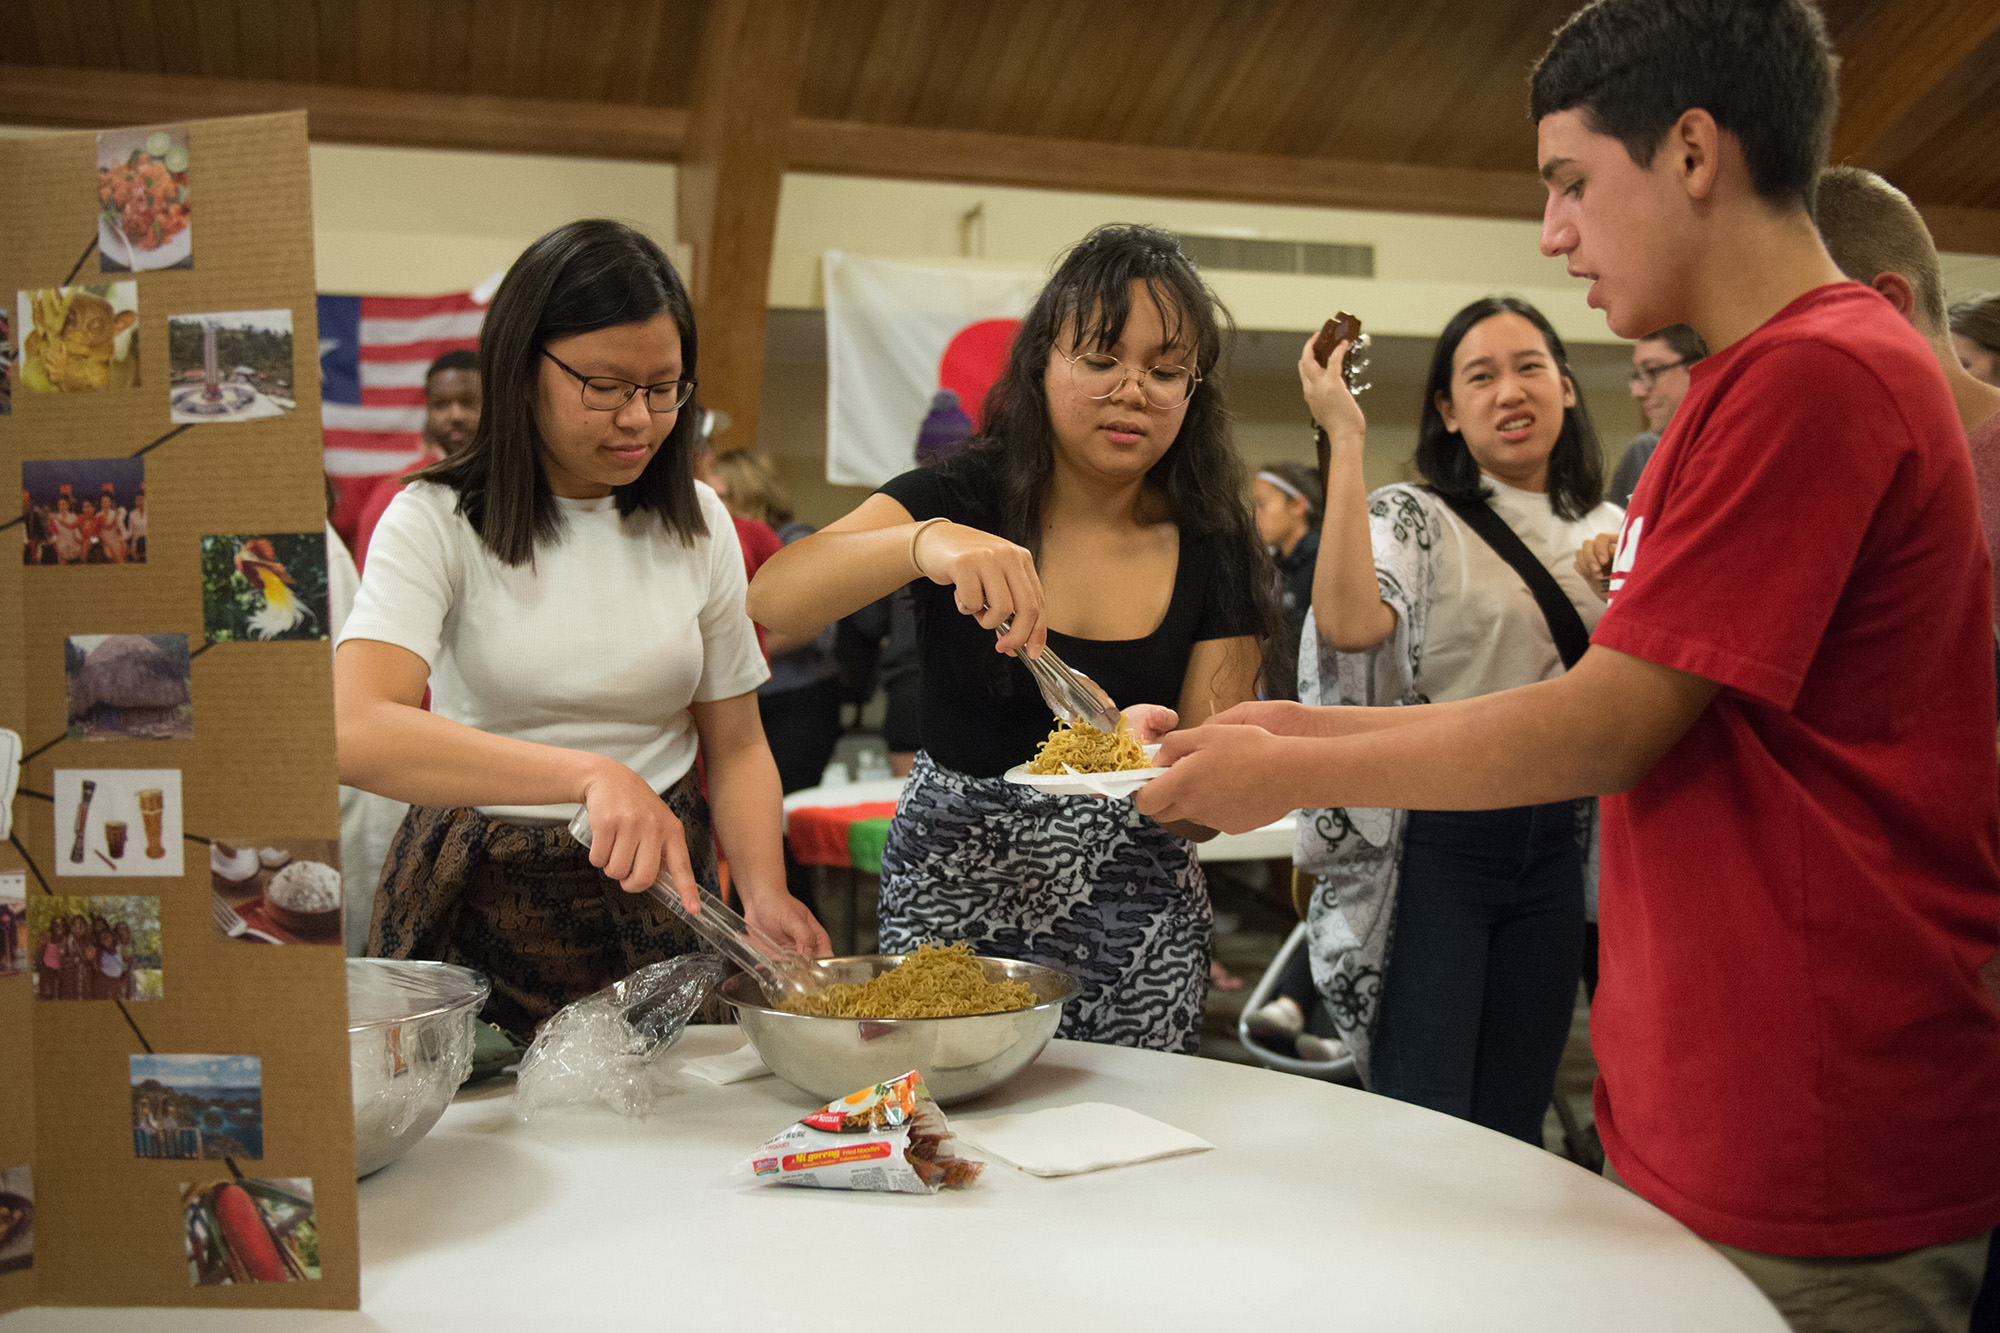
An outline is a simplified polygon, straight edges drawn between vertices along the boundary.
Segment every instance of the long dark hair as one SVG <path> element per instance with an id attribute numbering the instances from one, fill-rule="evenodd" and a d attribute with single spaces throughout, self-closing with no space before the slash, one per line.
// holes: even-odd
<path id="1" fill-rule="evenodd" d="M 631 227 L 611 220 L 589 219 L 568 223 L 534 241 L 510 267 L 492 301 L 479 336 L 481 415 L 468 447 L 414 475 L 457 491 L 457 508 L 496 556 L 511 566 L 532 562 L 536 547 L 561 540 L 566 525 L 541 463 L 543 442 L 536 419 L 543 349 L 550 341 L 669 314 L 680 332 L 684 379 L 697 378 L 697 339 L 692 304 L 681 278 L 657 243 Z M 668 532 L 687 543 L 706 534 L 691 471 L 702 408 L 691 400 L 639 478 L 613 491 L 621 516 L 644 510 L 657 513 Z"/>
<path id="2" fill-rule="evenodd" d="M 1160 315 L 1167 346 L 1192 346 L 1195 372 L 1200 376 L 1174 442 L 1144 477 L 1144 486 L 1160 498 L 1171 521 L 1186 534 L 1211 539 L 1220 594 L 1251 610 L 1260 652 L 1277 625 L 1268 557 L 1257 539 L 1247 504 L 1245 470 L 1232 442 L 1220 362 L 1226 334 L 1235 332 L 1227 312 L 1168 233 L 1145 225 L 1116 224 L 1098 227 L 1069 251 L 1020 324 L 1001 373 L 984 401 L 985 432 L 966 452 L 940 466 L 947 480 L 977 477 L 998 481 L 996 492 L 974 497 L 977 508 L 992 512 L 998 534 L 1039 554 L 1042 510 L 1054 475 L 1055 439 L 1045 380 L 1052 347 L 1065 334 L 1081 349 L 1107 349 L 1119 341 L 1131 310 L 1134 282 L 1144 283 Z"/>
<path id="3" fill-rule="evenodd" d="M 1495 315 L 1510 313 L 1523 317 L 1538 329 L 1561 377 L 1576 388 L 1560 336 L 1536 307 L 1517 297 L 1493 296 L 1477 300 L 1455 314 L 1437 340 L 1424 389 L 1415 460 L 1416 468 L 1433 491 L 1453 499 L 1477 500 L 1491 494 L 1462 435 L 1447 428 L 1437 403 L 1440 396 L 1450 399 L 1455 351 L 1472 328 Z M 1576 403 L 1565 410 L 1563 424 L 1548 460 L 1547 492 L 1552 511 L 1561 518 L 1576 521 L 1603 501 L 1603 471 L 1601 449 L 1581 392 L 1575 391 Z"/>

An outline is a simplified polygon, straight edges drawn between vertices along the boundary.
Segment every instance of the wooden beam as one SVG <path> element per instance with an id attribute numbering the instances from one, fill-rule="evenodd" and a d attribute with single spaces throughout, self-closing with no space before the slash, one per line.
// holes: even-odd
<path id="1" fill-rule="evenodd" d="M 1510 218 L 1539 217 L 1543 190 L 1531 172 L 1483 171 L 1177 149 L 793 118 L 785 164 L 788 170 L 1144 195 Z M 89 128 L 308 108 L 311 137 L 319 141 L 678 162 L 687 144 L 688 114 L 679 109 L 415 92 L 390 92 L 323 85 L 0 65 L 0 123 Z M 1918 203 L 1941 250 L 2000 255 L 2000 211 Z"/>
<path id="2" fill-rule="evenodd" d="M 1228 152 L 803 119 L 794 121 L 789 159 L 791 170 L 1096 192 L 1525 219 L 1540 218 L 1546 192 L 1533 170 L 1481 170 Z"/>
<path id="3" fill-rule="evenodd" d="M 306 108 L 311 138 L 317 141 L 642 160 L 675 160 L 682 154 L 687 122 L 685 110 L 600 103 L 399 91 L 284 82 L 0 65 L 0 123 L 85 128 L 231 116 Z"/>
<path id="4" fill-rule="evenodd" d="M 1829 160 L 1869 165 L 1876 150 L 1893 139 L 1902 123 L 1937 85 L 1949 79 L 2000 27 L 2000 5 L 1991 0 L 1893 0 L 1878 7 L 1844 36 L 1840 77 L 1841 106 Z"/>
<path id="5" fill-rule="evenodd" d="M 1953 206 L 1919 204 L 1918 209 L 1931 233 L 1937 250 L 1972 254 L 2000 256 L 2000 211 Z"/>
<path id="6" fill-rule="evenodd" d="M 727 449 L 755 446 L 770 273 L 789 128 L 798 104 L 806 47 L 817 0 L 711 0 L 703 33 L 676 190 L 678 237 L 693 249 L 691 287 L 701 334 L 697 371 L 702 405 L 728 413 L 732 426 L 717 446 Z"/>

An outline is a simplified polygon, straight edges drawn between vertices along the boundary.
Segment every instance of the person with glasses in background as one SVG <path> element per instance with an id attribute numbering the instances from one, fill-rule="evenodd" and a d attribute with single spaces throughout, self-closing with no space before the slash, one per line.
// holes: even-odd
<path id="1" fill-rule="evenodd" d="M 1219 305 L 1169 234 L 1139 226 L 1103 226 L 1070 251 L 1023 320 L 982 414 L 987 431 L 956 457 L 897 476 L 848 515 L 775 555 L 751 583 L 750 614 L 775 633 L 801 633 L 912 584 L 921 662 L 921 745 L 882 854 L 880 950 L 903 952 L 928 938 L 971 941 L 975 952 L 1062 967 L 1082 984 L 1059 1029 L 1062 1037 L 1191 1053 L 1198 1045 L 1210 968 L 1211 908 L 1192 840 L 1210 831 L 1147 820 L 1126 801 L 1044 793 L 1002 777 L 1031 758 L 1056 722 L 1015 650 L 1038 655 L 1046 646 L 1106 689 L 1142 742 L 1255 696 L 1262 650 L 1274 625 L 1271 567 L 1252 526 L 1216 368 L 1223 344 Z"/>
<path id="2" fill-rule="evenodd" d="M 664 869 L 686 905 L 715 886 L 718 837 L 751 925 L 812 956 L 830 951 L 826 933 L 784 887 L 778 772 L 760 725 L 755 690 L 768 674 L 744 605 L 746 577 L 728 511 L 693 475 L 697 331 L 683 280 L 654 242 L 619 222 L 588 220 L 567 224 L 529 245 L 496 292 L 480 341 L 480 421 L 468 445 L 412 477 L 385 510 L 335 656 L 338 761 L 342 782 L 410 802 L 376 893 L 368 954 L 445 960 L 482 970 L 493 983 L 486 1018 L 520 1038 L 562 1006 L 651 963 L 698 948 L 695 936 L 645 890 Z M 582 807 L 595 835 L 588 851 L 564 827 Z M 706 797 L 694 767 L 698 747 L 706 764 Z"/>
<path id="3" fill-rule="evenodd" d="M 1614 470 L 1606 499 L 1622 508 L 1628 506 L 1644 468 L 1689 389 L 1691 368 L 1708 354 L 1700 336 L 1687 326 L 1677 323 L 1638 340 L 1634 346 L 1630 392 L 1639 402 L 1649 428 L 1633 438 Z"/>

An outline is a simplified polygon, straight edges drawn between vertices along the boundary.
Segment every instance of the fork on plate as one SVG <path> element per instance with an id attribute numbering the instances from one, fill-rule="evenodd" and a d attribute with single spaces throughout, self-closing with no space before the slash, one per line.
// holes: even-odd
<path id="1" fill-rule="evenodd" d="M 281 940 L 265 932 L 249 926 L 242 918 L 239 913 L 219 896 L 212 896 L 212 912 L 215 923 L 228 937 L 235 939 L 248 937 L 272 944 L 283 944 Z"/>

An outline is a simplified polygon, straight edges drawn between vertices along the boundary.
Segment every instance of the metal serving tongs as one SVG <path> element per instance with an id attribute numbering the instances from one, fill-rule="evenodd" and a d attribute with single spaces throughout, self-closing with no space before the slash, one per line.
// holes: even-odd
<path id="1" fill-rule="evenodd" d="M 1040 657 L 1031 659 L 1023 649 L 1015 649 L 1013 654 L 1022 660 L 1034 678 L 1041 695 L 1056 717 L 1072 724 L 1088 725 L 1104 732 L 1115 732 L 1122 713 L 1105 691 L 1087 676 L 1069 667 L 1046 643 Z M 1011 617 L 997 628 L 1002 636 L 1011 629 Z"/>
<path id="2" fill-rule="evenodd" d="M 815 963 L 747 923 L 743 917 L 705 887 L 699 891 L 700 911 L 689 913 L 672 881 L 669 871 L 663 866 L 649 892 L 733 963 L 756 977 L 771 1004 L 820 995 L 830 984 Z M 591 845 L 592 835 L 587 812 L 580 810 L 568 826 L 570 834 L 586 847 Z"/>

